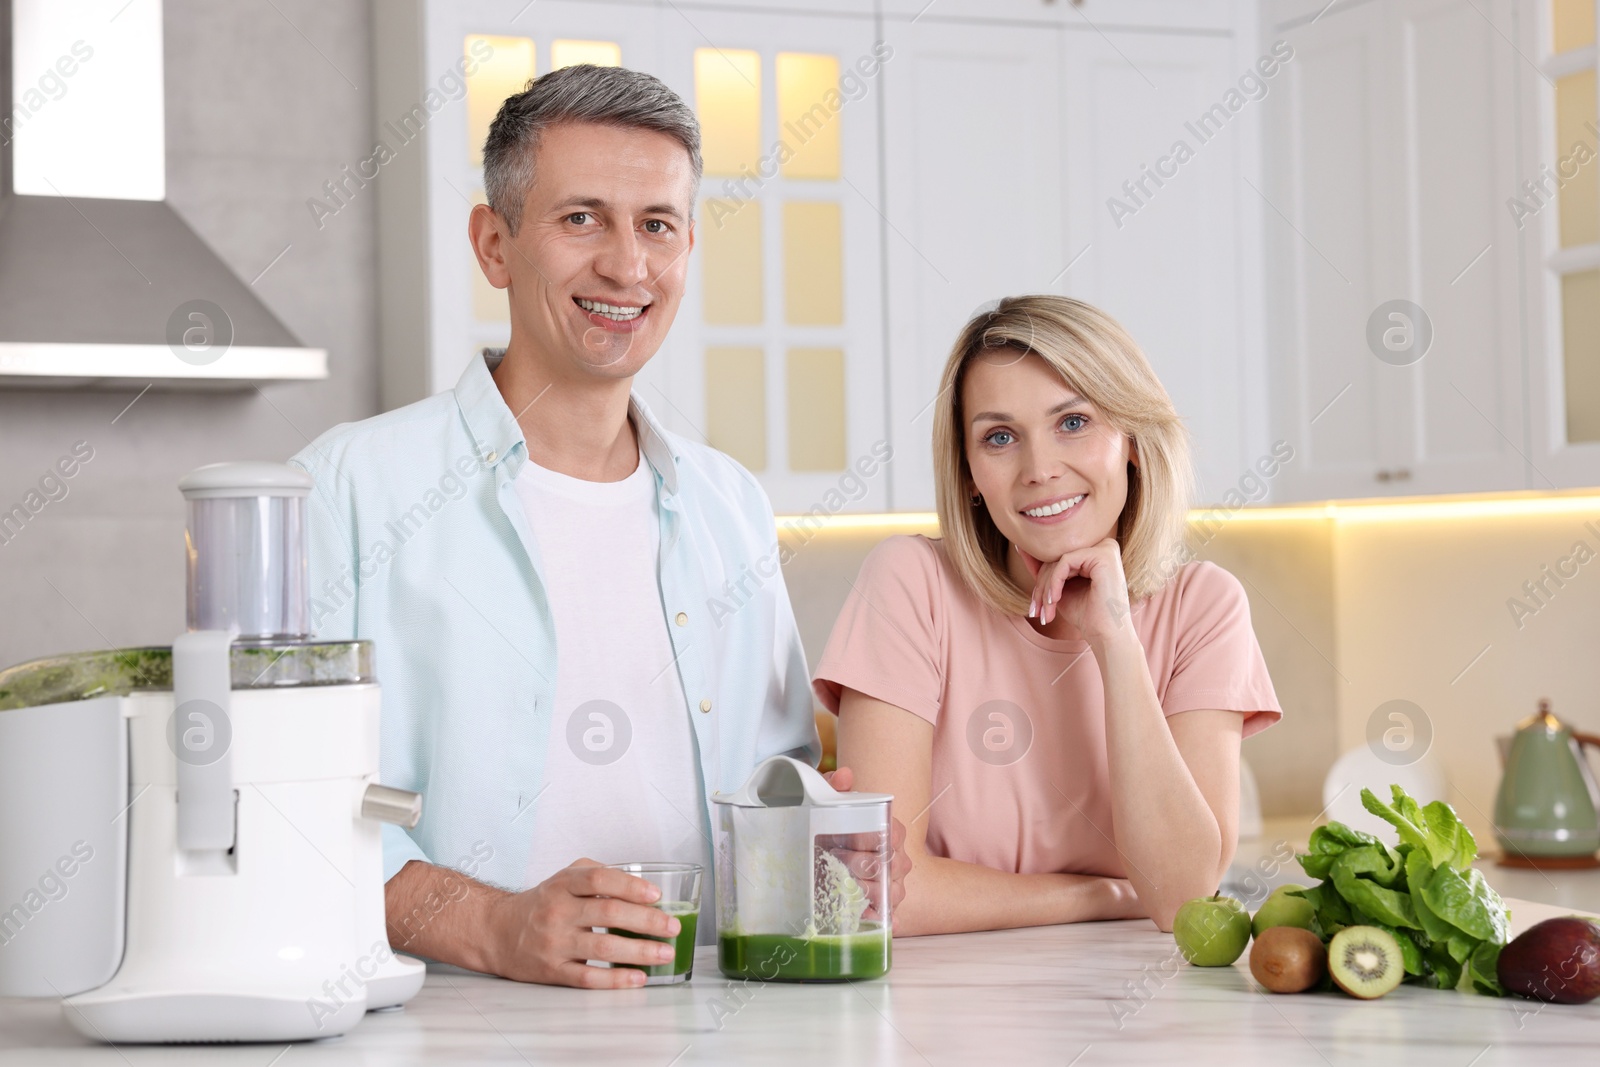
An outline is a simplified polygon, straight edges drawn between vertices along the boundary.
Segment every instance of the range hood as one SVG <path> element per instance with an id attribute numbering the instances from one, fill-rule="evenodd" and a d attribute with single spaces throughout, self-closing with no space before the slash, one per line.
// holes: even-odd
<path id="1" fill-rule="evenodd" d="M 326 379 L 326 350 L 305 347 L 164 200 L 164 120 L 148 111 L 161 108 L 161 0 L 73 0 L 0 0 L 0 387 L 151 384 L 247 387 L 257 381 Z M 139 124 L 123 123 L 122 134 L 137 125 L 138 142 L 122 150 L 97 131 L 62 137 L 75 108 L 127 109 L 142 85 L 145 105 Z M 155 173 L 136 191 L 152 198 L 119 198 L 117 162 L 133 170 L 143 160 Z M 38 165 L 47 134 L 64 146 L 59 156 Z M 108 91 L 125 99 L 93 100 Z"/>

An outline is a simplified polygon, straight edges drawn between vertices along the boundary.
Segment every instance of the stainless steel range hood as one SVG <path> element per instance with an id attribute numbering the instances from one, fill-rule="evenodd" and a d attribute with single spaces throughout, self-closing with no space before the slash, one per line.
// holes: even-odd
<path id="1" fill-rule="evenodd" d="M 48 0 L 0 0 L 0 387 L 123 384 L 247 386 L 260 381 L 326 379 L 326 350 L 304 347 L 253 292 L 164 200 L 113 199 L 89 195 L 17 195 L 13 168 L 16 124 L 28 116 L 28 99 L 16 108 L 13 98 L 18 8 Z M 159 40 L 160 0 L 138 0 L 114 19 L 156 19 L 154 35 Z M 61 92 L 88 92 L 81 79 Z M 102 53 L 117 45 L 102 42 Z"/>

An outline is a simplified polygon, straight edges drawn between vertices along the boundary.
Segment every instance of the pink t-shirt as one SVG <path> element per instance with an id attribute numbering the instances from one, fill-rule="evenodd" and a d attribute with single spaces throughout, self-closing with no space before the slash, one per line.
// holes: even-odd
<path id="1" fill-rule="evenodd" d="M 927 845 L 933 854 L 1015 873 L 1067 872 L 1127 877 L 1114 846 L 1102 676 L 1087 642 L 1045 638 L 1025 618 L 996 612 L 966 587 L 946 555 L 942 539 L 894 535 L 867 556 L 818 666 L 814 690 L 825 707 L 837 714 L 842 686 L 901 708 L 935 725 Z M 1132 616 L 1159 700 L 1167 716 L 1199 708 L 1244 712 L 1243 733 L 1250 736 L 1281 718 L 1281 710 L 1251 625 L 1246 594 L 1233 575 L 1209 562 L 1189 562 L 1161 590 L 1133 606 Z M 918 813 L 896 812 L 904 820 Z"/>

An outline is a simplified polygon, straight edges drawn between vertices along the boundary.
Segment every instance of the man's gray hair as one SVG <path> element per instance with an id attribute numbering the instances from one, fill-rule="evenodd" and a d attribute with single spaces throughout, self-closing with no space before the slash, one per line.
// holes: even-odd
<path id="1" fill-rule="evenodd" d="M 586 64 L 565 67 L 529 81 L 524 91 L 505 100 L 491 126 L 484 148 L 484 181 L 488 205 L 505 220 L 513 237 L 519 229 L 524 201 L 534 179 L 534 159 L 543 130 L 562 122 L 588 122 L 662 132 L 678 140 L 689 154 L 697 190 L 703 170 L 699 124 L 691 108 L 665 84 L 652 75 L 619 67 L 602 67 Z"/>

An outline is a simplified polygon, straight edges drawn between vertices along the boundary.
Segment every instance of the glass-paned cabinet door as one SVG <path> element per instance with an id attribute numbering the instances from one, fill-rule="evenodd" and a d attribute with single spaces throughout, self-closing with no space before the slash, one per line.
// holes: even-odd
<path id="1" fill-rule="evenodd" d="M 529 79 L 574 64 L 622 65 L 657 73 L 656 8 L 617 3 L 546 0 L 524 6 L 479 0 L 424 3 L 423 59 L 425 84 L 440 90 L 440 107 L 421 102 L 426 118 L 428 258 L 428 328 L 432 352 L 430 392 L 453 388 L 466 361 L 486 346 L 504 347 L 511 335 L 507 292 L 492 287 L 482 274 L 467 238 L 467 219 L 473 205 L 485 202 L 481 152 L 490 125 L 506 97 L 521 91 Z"/>
<path id="2" fill-rule="evenodd" d="M 1600 87 L 1597 83 L 1597 0 L 1545 0 L 1524 9 L 1518 28 L 1531 42 L 1530 54 L 1538 63 L 1540 77 L 1532 83 L 1539 106 L 1535 121 L 1527 124 L 1537 140 L 1522 162 L 1530 172 L 1507 203 L 1524 241 L 1535 299 L 1530 308 L 1530 337 L 1535 381 L 1538 434 L 1533 459 L 1542 478 L 1564 486 L 1600 484 Z"/>
<path id="3" fill-rule="evenodd" d="M 1554 82 L 1553 142 L 1548 146 L 1554 161 L 1556 252 L 1551 258 L 1552 271 L 1559 279 L 1560 330 L 1558 336 L 1562 355 L 1566 443 L 1600 443 L 1600 157 L 1600 94 L 1597 90 L 1596 0 L 1552 0 L 1550 5 L 1549 70 Z"/>
<path id="4" fill-rule="evenodd" d="M 881 261 L 883 236 L 875 100 L 882 64 L 870 18 L 662 9 L 657 73 L 694 106 L 701 123 L 705 163 L 688 290 L 669 340 L 641 378 L 641 392 L 671 428 L 727 452 L 759 477 L 779 513 L 831 514 L 884 510 L 893 466 L 885 415 Z"/>

